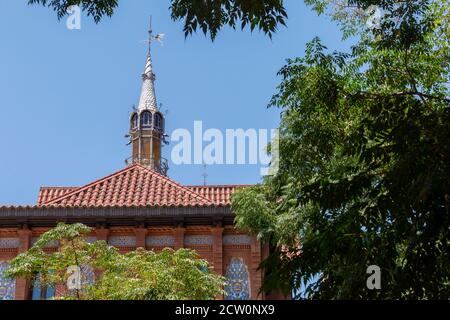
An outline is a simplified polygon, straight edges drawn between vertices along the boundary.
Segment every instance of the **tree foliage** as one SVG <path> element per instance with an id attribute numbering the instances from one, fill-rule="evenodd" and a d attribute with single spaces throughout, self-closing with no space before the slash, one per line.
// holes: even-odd
<path id="1" fill-rule="evenodd" d="M 198 30 L 202 31 L 205 35 L 209 33 L 212 40 L 216 37 L 219 31 L 225 26 L 244 28 L 248 26 L 252 32 L 255 28 L 262 31 L 271 38 L 278 27 L 286 25 L 288 15 L 284 0 L 169 0 L 171 16 L 174 21 L 184 20 L 184 31 L 186 36 L 190 35 Z M 352 35 L 357 27 L 358 22 L 368 17 L 370 6 L 376 6 L 383 10 L 385 15 L 380 31 L 384 37 L 394 41 L 408 42 L 421 35 L 428 26 L 429 21 L 419 19 L 424 15 L 416 15 L 422 8 L 427 6 L 430 0 L 411 0 L 407 1 L 385 0 L 303 0 L 306 4 L 310 5 L 316 12 L 329 14 L 332 18 L 340 23 L 343 28 L 345 37 Z M 104 16 L 111 17 L 119 5 L 119 0 L 28 0 L 28 4 L 38 4 L 52 8 L 57 14 L 58 18 L 64 17 L 67 13 L 68 8 L 73 5 L 77 5 L 98 23 Z M 406 34 L 409 38 L 403 38 Z"/>
<path id="2" fill-rule="evenodd" d="M 273 254 L 262 264 L 267 268 L 264 289 L 280 288 L 288 292 L 309 282 L 307 297 L 324 299 L 446 299 L 450 298 L 450 216 L 449 212 L 450 154 L 449 92 L 450 62 L 449 1 L 426 1 L 421 8 L 411 6 L 411 18 L 392 35 L 359 26 L 360 41 L 353 47 L 351 53 L 330 53 L 318 38 L 307 44 L 305 57 L 289 60 L 280 72 L 282 82 L 271 104 L 283 109 L 280 131 L 280 170 L 275 176 L 269 177 L 259 186 L 239 191 L 233 198 L 232 206 L 237 215 L 236 221 L 239 227 L 246 228 L 273 246 Z M 368 290 L 366 286 L 366 268 L 377 264 L 382 270 L 382 290 Z M 399 13 L 399 20 L 406 18 L 404 12 L 398 13 L 395 6 L 381 21 L 381 26 Z"/>
<path id="3" fill-rule="evenodd" d="M 94 21 L 97 23 L 105 16 L 111 17 L 118 5 L 118 0 L 28 0 L 28 4 L 40 4 L 51 8 L 57 13 L 58 19 L 60 19 L 68 14 L 68 9 L 72 6 L 78 6 L 89 16 L 93 17 Z"/>
<path id="4" fill-rule="evenodd" d="M 26 252 L 20 254 L 12 260 L 6 274 L 12 278 L 21 277 L 34 280 L 38 273 L 41 284 L 58 288 L 65 287 L 69 276 L 68 271 L 69 266 L 77 266 L 84 270 L 87 266 L 95 270 L 96 278 L 93 283 L 84 282 L 81 290 L 61 290 L 57 292 L 57 299 L 105 300 L 176 300 L 193 299 L 197 300 L 212 299 L 222 293 L 223 279 L 215 274 L 210 270 L 206 261 L 198 258 L 197 254 L 192 250 L 182 249 L 175 251 L 171 249 L 165 249 L 158 253 L 141 249 L 121 255 L 117 249 L 108 245 L 105 241 L 87 242 L 86 237 L 93 229 L 81 224 L 58 224 L 58 226 L 42 235 L 36 243 Z M 49 244 L 59 242 L 59 248 L 56 252 L 47 253 L 45 249 Z"/>
<path id="5" fill-rule="evenodd" d="M 235 28 L 238 24 L 242 29 L 249 25 L 251 30 L 258 29 L 271 36 L 276 29 L 278 25 L 285 25 L 287 14 L 283 5 L 283 0 L 170 0 L 170 6 L 171 16 L 173 20 L 184 20 L 184 30 L 186 37 L 199 29 L 205 34 L 209 32 L 212 39 L 214 39 L 221 28 L 225 25 Z M 111 17 L 118 6 L 119 0 L 103 0 L 99 1 L 87 0 L 28 0 L 28 4 L 39 4 L 50 7 L 57 12 L 58 18 L 64 17 L 67 13 L 68 8 L 73 5 L 77 5 L 98 23 L 105 15 Z"/>

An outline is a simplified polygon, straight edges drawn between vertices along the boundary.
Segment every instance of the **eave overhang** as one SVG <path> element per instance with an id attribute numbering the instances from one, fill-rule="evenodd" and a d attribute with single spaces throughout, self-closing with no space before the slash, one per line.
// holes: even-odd
<path id="1" fill-rule="evenodd" d="M 59 222 L 72 223 L 79 222 L 91 226 L 107 225 L 108 226 L 137 226 L 141 225 L 150 226 L 178 226 L 201 225 L 221 226 L 222 225 L 232 225 L 234 221 L 234 216 L 229 206 L 187 207 L 188 206 L 176 207 L 66 207 L 0 207 L 0 227 L 53 227 Z"/>

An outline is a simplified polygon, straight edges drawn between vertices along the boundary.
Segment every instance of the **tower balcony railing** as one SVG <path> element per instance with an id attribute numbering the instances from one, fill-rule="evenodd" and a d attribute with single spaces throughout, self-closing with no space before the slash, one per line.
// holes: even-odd
<path id="1" fill-rule="evenodd" d="M 138 157 L 130 157 L 125 160 L 126 164 L 134 163 L 138 163 L 151 169 L 161 174 L 166 176 L 169 168 L 168 161 L 166 158 L 161 158 L 159 162 L 155 160 L 154 156 L 150 158 Z"/>

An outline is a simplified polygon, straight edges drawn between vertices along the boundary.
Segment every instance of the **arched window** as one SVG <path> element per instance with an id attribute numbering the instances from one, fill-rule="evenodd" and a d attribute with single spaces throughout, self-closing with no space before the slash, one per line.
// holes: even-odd
<path id="1" fill-rule="evenodd" d="M 140 122 L 142 127 L 147 127 L 151 126 L 152 122 L 152 116 L 150 112 L 149 111 L 145 111 L 141 113 L 141 122 Z"/>
<path id="2" fill-rule="evenodd" d="M 160 129 L 162 130 L 163 128 L 163 119 L 161 114 L 159 113 L 155 113 L 155 128 Z"/>
<path id="3" fill-rule="evenodd" d="M 131 129 L 136 129 L 138 125 L 138 115 L 135 113 L 134 113 L 131 118 L 130 125 Z"/>
<path id="4" fill-rule="evenodd" d="M 15 298 L 15 281 L 16 280 L 7 278 L 4 273 L 9 266 L 9 263 L 0 261 L 0 301 L 3 300 L 14 300 Z"/>
<path id="5" fill-rule="evenodd" d="M 228 266 L 225 277 L 226 277 L 225 290 L 225 298 L 228 300 L 246 300 L 250 299 L 250 292 L 249 277 L 248 270 L 242 258 L 232 258 Z"/>

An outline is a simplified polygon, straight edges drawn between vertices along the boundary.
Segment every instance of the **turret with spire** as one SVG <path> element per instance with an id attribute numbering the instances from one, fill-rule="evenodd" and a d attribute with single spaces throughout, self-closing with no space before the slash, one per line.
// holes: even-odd
<path id="1" fill-rule="evenodd" d="M 137 109 L 130 115 L 130 132 L 129 136 L 131 140 L 132 150 L 132 155 L 131 157 L 132 163 L 139 163 L 153 170 L 165 175 L 167 174 L 167 161 L 161 157 L 161 148 L 164 141 L 164 116 L 159 110 L 156 99 L 155 90 L 155 75 L 153 71 L 151 53 L 151 42 L 155 40 L 161 40 L 162 34 L 153 35 L 150 22 L 148 45 L 149 45 L 144 72 L 141 77 L 143 81 L 139 103 Z"/>

